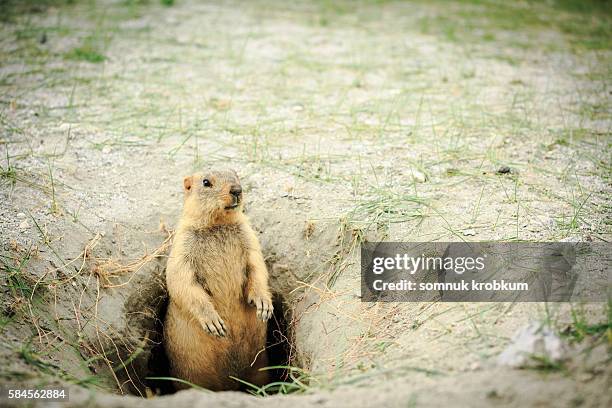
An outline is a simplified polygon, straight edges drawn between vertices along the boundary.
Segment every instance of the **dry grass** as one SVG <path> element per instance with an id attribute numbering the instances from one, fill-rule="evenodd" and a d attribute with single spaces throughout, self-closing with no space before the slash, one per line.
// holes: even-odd
<path id="1" fill-rule="evenodd" d="M 92 260 L 94 265 L 91 271 L 101 282 L 102 288 L 118 288 L 128 285 L 140 270 L 151 261 L 166 256 L 171 246 L 173 235 L 173 231 L 167 230 L 164 225 L 162 230 L 167 236 L 160 245 L 151 252 L 147 252 L 137 259 L 124 263 L 112 258 L 102 258 L 98 257 Z M 125 281 L 117 282 L 118 279 L 125 276 L 127 273 L 131 276 Z"/>

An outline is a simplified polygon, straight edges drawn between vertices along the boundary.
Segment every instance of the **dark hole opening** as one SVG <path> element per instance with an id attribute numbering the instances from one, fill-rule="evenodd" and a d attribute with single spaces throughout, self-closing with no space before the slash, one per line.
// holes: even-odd
<path id="1" fill-rule="evenodd" d="M 268 323 L 266 347 L 268 352 L 269 364 L 270 367 L 281 366 L 285 367 L 291 365 L 291 338 L 285 312 L 283 298 L 279 295 L 275 295 L 273 299 L 274 313 L 272 317 Z M 270 370 L 270 382 L 277 382 L 279 381 L 286 382 L 290 381 L 289 372 L 286 368 L 277 368 Z"/>
<path id="2" fill-rule="evenodd" d="M 163 324 L 168 306 L 169 300 L 167 296 L 162 303 L 158 312 L 155 327 L 155 338 L 154 345 L 151 351 L 147 366 L 147 373 L 145 381 L 146 386 L 156 394 L 163 395 L 173 394 L 175 391 L 171 381 L 166 380 L 148 379 L 150 377 L 170 377 L 169 366 L 169 361 L 164 348 L 163 337 Z"/>
<path id="3" fill-rule="evenodd" d="M 273 300 L 274 312 L 272 318 L 268 321 L 266 345 L 270 367 L 284 367 L 270 369 L 270 383 L 277 382 L 291 382 L 289 369 L 283 368 L 291 365 L 292 361 L 291 333 L 289 333 L 288 314 L 286 310 L 282 296 L 275 294 Z M 154 343 L 147 364 L 147 372 L 145 377 L 170 377 L 168 357 L 165 352 L 163 341 L 163 321 L 168 305 L 167 299 L 161 304 L 158 314 L 160 318 L 156 319 L 155 332 L 152 337 Z M 171 380 L 144 379 L 144 383 L 154 393 L 160 395 L 174 394 L 176 391 Z M 240 389 L 245 392 L 253 392 L 252 388 L 245 386 Z"/>

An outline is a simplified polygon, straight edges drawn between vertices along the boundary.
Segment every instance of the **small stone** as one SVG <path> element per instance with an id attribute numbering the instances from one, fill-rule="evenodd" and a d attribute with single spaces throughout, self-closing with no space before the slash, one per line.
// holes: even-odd
<path id="1" fill-rule="evenodd" d="M 498 174 L 509 174 L 514 173 L 513 169 L 512 169 L 508 166 L 502 166 L 495 172 Z"/>
<path id="2" fill-rule="evenodd" d="M 467 229 L 461 232 L 465 236 L 474 236 L 476 235 L 476 231 L 473 229 Z"/>
<path id="3" fill-rule="evenodd" d="M 19 212 L 17 215 L 18 218 L 25 218 L 26 216 L 26 214 L 22 212 Z"/>
<path id="4" fill-rule="evenodd" d="M 427 181 L 427 177 L 426 174 L 414 169 L 412 169 L 411 172 L 412 177 L 414 181 L 419 183 L 423 183 Z"/>
<path id="5" fill-rule="evenodd" d="M 456 168 L 450 168 L 446 169 L 446 175 L 449 176 L 455 176 L 460 174 L 460 170 Z"/>
<path id="6" fill-rule="evenodd" d="M 19 229 L 24 230 L 31 228 L 27 220 L 25 220 L 19 224 Z"/>
<path id="7" fill-rule="evenodd" d="M 109 145 L 105 145 L 102 150 L 102 153 L 105 154 L 109 154 L 111 151 L 111 147 Z"/>
<path id="8" fill-rule="evenodd" d="M 491 389 L 486 393 L 486 397 L 490 399 L 497 399 L 502 398 L 496 389 Z"/>
<path id="9" fill-rule="evenodd" d="M 567 345 L 549 328 L 536 323 L 532 323 L 521 329 L 513 336 L 512 341 L 504 351 L 497 357 L 497 364 L 517 368 L 536 367 L 544 361 L 548 361 L 554 364 L 559 363 L 565 359 L 567 354 Z"/>

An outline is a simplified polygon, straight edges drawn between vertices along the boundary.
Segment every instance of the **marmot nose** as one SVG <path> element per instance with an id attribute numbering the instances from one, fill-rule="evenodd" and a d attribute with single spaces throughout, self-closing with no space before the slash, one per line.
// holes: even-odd
<path id="1" fill-rule="evenodd" d="M 242 189 L 240 185 L 232 185 L 230 189 L 230 194 L 237 197 L 241 195 L 242 191 Z"/>

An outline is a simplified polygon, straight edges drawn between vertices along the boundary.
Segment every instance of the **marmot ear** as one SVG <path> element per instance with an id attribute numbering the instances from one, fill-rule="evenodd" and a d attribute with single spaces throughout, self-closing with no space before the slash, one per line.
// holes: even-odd
<path id="1" fill-rule="evenodd" d="M 193 183 L 193 176 L 185 176 L 183 181 L 184 189 L 185 193 L 191 192 L 189 191 L 191 190 Z"/>

